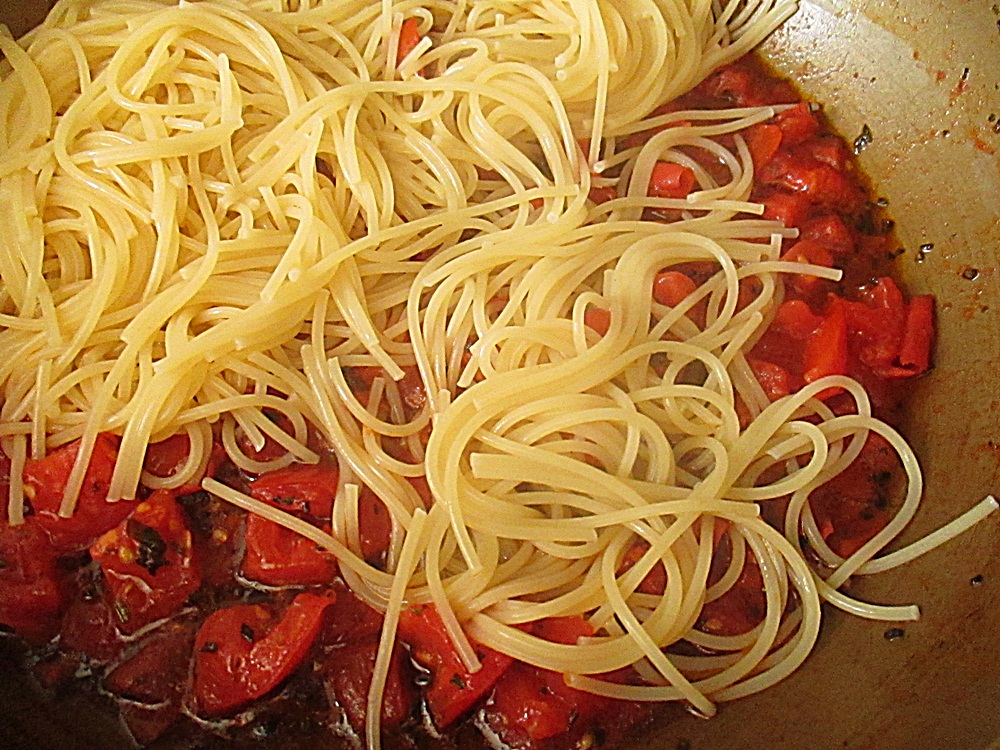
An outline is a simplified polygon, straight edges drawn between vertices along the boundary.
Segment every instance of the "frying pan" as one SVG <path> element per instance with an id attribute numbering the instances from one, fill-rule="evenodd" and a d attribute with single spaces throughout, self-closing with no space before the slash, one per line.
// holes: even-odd
<path id="1" fill-rule="evenodd" d="M 803 0 L 799 13 L 766 43 L 762 51 L 778 71 L 795 79 L 809 98 L 824 103 L 831 121 L 850 142 L 867 124 L 874 138 L 859 157 L 877 196 L 887 198 L 902 249 L 898 270 L 912 292 L 936 295 L 939 336 L 934 372 L 914 383 L 910 413 L 903 429 L 921 459 L 927 482 L 923 507 L 900 541 L 906 543 L 943 524 L 989 493 L 1000 494 L 1000 166 L 1000 7 L 985 0 L 905 0 Z M 853 595 L 880 603 L 919 603 L 924 614 L 919 622 L 905 624 L 903 638 L 886 638 L 890 624 L 862 620 L 827 609 L 821 636 L 812 656 L 798 672 L 767 692 L 722 707 L 717 717 L 706 722 L 669 708 L 632 745 L 635 750 L 1000 750 L 1000 522 L 995 515 L 955 541 L 898 570 L 850 584 Z M 58 750 L 129 747 L 114 723 L 88 712 L 86 703 L 43 704 L 15 668 L 9 653 L 0 658 L 0 748 Z M 18 36 L 43 17 L 46 0 L 1 0 L 0 19 Z"/>

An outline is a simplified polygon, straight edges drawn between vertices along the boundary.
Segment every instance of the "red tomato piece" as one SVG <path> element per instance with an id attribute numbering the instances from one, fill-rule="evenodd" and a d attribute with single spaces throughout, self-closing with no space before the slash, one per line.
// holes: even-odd
<path id="1" fill-rule="evenodd" d="M 851 156 L 842 139 L 834 135 L 821 135 L 803 143 L 800 147 L 804 154 L 817 161 L 828 165 L 841 172 L 849 170 Z"/>
<path id="2" fill-rule="evenodd" d="M 392 520 L 386 505 L 366 486 L 361 489 L 358 501 L 358 521 L 362 555 L 366 561 L 375 566 L 380 568 L 384 566 L 387 553 L 391 540 Z"/>
<path id="3" fill-rule="evenodd" d="M 889 443 L 879 435 L 871 433 L 857 459 L 844 471 L 812 492 L 809 499 L 810 506 L 827 543 L 834 552 L 844 557 L 854 553 L 884 527 L 891 516 L 889 512 L 889 498 L 896 479 L 903 470 L 898 456 Z"/>
<path id="4" fill-rule="evenodd" d="M 102 663 L 113 661 L 121 652 L 126 642 L 116 626 L 119 621 L 109 601 L 95 585 L 83 589 L 80 594 L 69 606 L 63 618 L 60 633 L 60 647 L 66 650 L 83 654 L 90 660 Z"/>
<path id="5" fill-rule="evenodd" d="M 334 602 L 335 594 L 329 592 L 325 595 L 302 593 L 297 596 L 279 618 L 262 605 L 238 605 L 215 611 L 202 624 L 195 640 L 194 697 L 199 714 L 208 717 L 229 714 L 272 691 L 293 672 L 305 658 L 321 628 L 326 608 Z"/>
<path id="6" fill-rule="evenodd" d="M 172 622 L 160 628 L 130 657 L 116 666 L 105 678 L 104 686 L 109 692 L 132 701 L 148 704 L 168 702 L 174 703 L 175 716 L 179 709 L 179 701 L 186 685 L 195 633 L 193 624 Z"/>
<path id="7" fill-rule="evenodd" d="M 656 302 L 673 308 L 680 304 L 698 288 L 695 282 L 686 274 L 672 270 L 658 273 L 654 279 L 653 290 L 653 296 Z"/>
<path id="8" fill-rule="evenodd" d="M 762 360 L 748 359 L 748 363 L 753 371 L 756 378 L 770 401 L 775 401 L 791 393 L 791 388 L 789 374 L 786 369 L 778 365 Z"/>
<path id="9" fill-rule="evenodd" d="M 793 338 L 800 340 L 805 340 L 822 324 L 822 318 L 812 312 L 807 303 L 801 300 L 793 299 L 784 301 L 779 307 L 772 323 L 772 328 L 777 332 L 785 333 Z"/>
<path id="10" fill-rule="evenodd" d="M 357 597 L 348 587 L 336 579 L 331 587 L 335 593 L 335 602 L 329 607 L 321 638 L 324 644 L 341 644 L 365 640 L 379 634 L 383 624 L 383 615 Z"/>
<path id="11" fill-rule="evenodd" d="M 696 178 L 692 169 L 672 162 L 658 161 L 654 166 L 651 175 L 647 194 L 652 197 L 681 199 L 687 197 L 695 186 Z"/>
<path id="12" fill-rule="evenodd" d="M 241 570 L 246 578 L 271 586 L 328 584 L 336 574 L 337 567 L 335 558 L 320 548 L 312 541 L 274 522 L 255 514 L 249 514 L 246 524 L 246 550 Z"/>
<path id="13" fill-rule="evenodd" d="M 801 226 L 800 240 L 808 240 L 823 246 L 835 255 L 851 255 L 855 250 L 855 243 L 853 233 L 839 216 L 833 213 L 827 213 L 808 220 Z"/>
<path id="14" fill-rule="evenodd" d="M 834 261 L 833 254 L 825 246 L 807 239 L 797 241 L 782 258 L 782 260 L 820 266 L 827 268 L 833 267 Z M 801 295 L 807 295 L 817 289 L 823 280 L 807 273 L 793 275 L 790 283 Z"/>
<path id="15" fill-rule="evenodd" d="M 43 530 L 29 519 L 27 523 L 14 527 L 0 522 L 0 623 L 12 629 L 17 634 L 32 644 L 41 645 L 50 640 L 58 631 L 64 598 L 56 560 L 58 553 Z"/>
<path id="16" fill-rule="evenodd" d="M 250 495 L 256 499 L 297 514 L 308 514 L 316 519 L 325 520 L 330 519 L 339 479 L 339 471 L 336 464 L 317 463 L 319 464 L 292 464 L 286 467 L 261 474 L 250 484 Z"/>
<path id="17" fill-rule="evenodd" d="M 848 356 L 846 315 L 844 301 L 838 297 L 831 295 L 823 321 L 806 342 L 803 378 L 807 384 L 829 375 L 842 375 L 846 373 Z M 838 392 L 835 388 L 819 393 L 818 398 L 825 398 Z"/>
<path id="18" fill-rule="evenodd" d="M 616 189 L 612 186 L 591 186 L 589 193 L 589 199 L 595 203 L 600 204 L 610 201 L 618 197 Z"/>
<path id="19" fill-rule="evenodd" d="M 750 152 L 755 169 L 760 169 L 772 159 L 782 142 L 783 134 L 781 128 L 774 124 L 760 123 L 746 129 L 743 134 Z"/>
<path id="20" fill-rule="evenodd" d="M 698 618 L 696 626 L 699 630 L 717 635 L 732 636 L 747 632 L 757 626 L 766 616 L 766 597 L 761 573 L 753 554 L 748 554 L 740 576 L 730 589 L 720 597 L 710 602 L 706 602 Z"/>
<path id="21" fill-rule="evenodd" d="M 584 314 L 584 324 L 602 336 L 606 334 L 610 328 L 610 312 L 604 309 L 592 306 L 587 308 Z"/>
<path id="22" fill-rule="evenodd" d="M 131 517 L 101 537 L 91 548 L 91 555 L 100 565 L 113 601 L 113 607 L 120 621 L 118 627 L 125 633 L 132 633 L 150 623 L 168 616 L 179 610 L 201 584 L 201 565 L 193 545 L 192 536 L 183 512 L 170 491 L 157 491 L 147 500 L 140 503 Z"/>
<path id="23" fill-rule="evenodd" d="M 819 134 L 820 124 L 812 113 L 808 104 L 802 101 L 794 106 L 776 115 L 774 121 L 781 131 L 784 145 L 789 148 L 798 145 Z"/>
<path id="24" fill-rule="evenodd" d="M 895 361 L 900 349 L 907 315 L 904 297 L 891 278 L 885 277 L 863 291 L 860 301 L 847 303 L 846 309 L 851 348 L 856 354 L 860 361 L 881 377 L 893 377 L 895 370 Z"/>
<path id="25" fill-rule="evenodd" d="M 63 493 L 80 447 L 80 441 L 76 441 L 53 451 L 41 459 L 28 459 L 24 469 L 25 494 L 34 512 L 34 519 L 49 535 L 55 545 L 60 551 L 69 552 L 86 548 L 100 535 L 115 527 L 133 511 L 136 503 L 123 501 L 110 503 L 105 500 L 117 457 L 117 440 L 110 435 L 101 434 L 97 437 L 73 516 L 65 518 L 58 515 Z"/>
<path id="26" fill-rule="evenodd" d="M 802 195 L 783 191 L 776 191 L 760 201 L 764 204 L 764 211 L 762 218 L 781 222 L 786 227 L 800 227 L 808 218 L 812 211 L 812 203 L 808 198 Z"/>
<path id="27" fill-rule="evenodd" d="M 421 36 L 419 30 L 419 19 L 415 17 L 411 17 L 404 20 L 400 29 L 399 42 L 397 57 L 398 62 L 402 62 L 417 46 L 421 40 Z"/>
<path id="28" fill-rule="evenodd" d="M 367 700 L 378 650 L 379 640 L 377 636 L 367 638 L 359 642 L 348 644 L 331 652 L 324 668 L 324 682 L 345 714 L 349 724 L 358 735 L 364 736 L 367 716 Z M 384 730 L 397 727 L 411 715 L 416 701 L 416 691 L 408 673 L 405 650 L 397 645 L 393 650 L 383 694 L 381 710 L 381 725 Z"/>
<path id="29" fill-rule="evenodd" d="M 398 630 L 399 638 L 410 647 L 412 658 L 430 672 L 430 683 L 426 689 L 427 705 L 436 726 L 442 730 L 469 710 L 487 693 L 513 661 L 510 657 L 482 646 L 476 647 L 482 666 L 478 672 L 470 673 L 466 670 L 446 631 L 440 617 L 432 605 L 404 607 L 400 615 Z"/>
<path id="30" fill-rule="evenodd" d="M 901 371 L 907 376 L 917 375 L 926 371 L 929 367 L 930 355 L 935 333 L 934 324 L 934 297 L 929 295 L 921 295 L 910 300 L 899 353 L 897 360 Z"/>

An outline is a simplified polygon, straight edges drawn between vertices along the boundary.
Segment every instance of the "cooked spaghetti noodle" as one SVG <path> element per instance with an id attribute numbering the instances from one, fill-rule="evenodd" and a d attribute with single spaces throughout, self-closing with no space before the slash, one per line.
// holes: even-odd
<path id="1" fill-rule="evenodd" d="M 369 707 L 379 702 L 401 603 L 433 602 L 470 672 L 479 666 L 470 640 L 562 674 L 580 689 L 628 699 L 684 701 L 709 716 L 715 702 L 754 693 L 785 677 L 806 658 L 818 634 L 821 600 L 874 619 L 912 619 L 915 608 L 867 606 L 836 590 L 848 577 L 894 567 L 908 552 L 872 559 L 912 519 L 922 490 L 912 451 L 891 428 L 873 418 L 864 389 L 845 376 L 827 377 L 771 404 L 744 357 L 774 317 L 788 273 L 838 279 L 838 270 L 779 259 L 782 237 L 795 236 L 749 200 L 754 165 L 740 131 L 775 116 L 774 107 L 650 114 L 722 65 L 749 51 L 794 10 L 791 0 L 708 2 L 405 2 L 61 0 L 43 24 L 19 42 L 0 36 L 5 61 L 0 92 L 0 270 L 1 444 L 13 464 L 8 517 L 23 518 L 23 461 L 79 439 L 81 446 L 60 512 L 71 516 L 98 434 L 122 436 L 108 499 L 134 498 L 139 486 L 177 488 L 204 474 L 215 434 L 236 466 L 252 474 L 319 458 L 309 432 L 316 429 L 342 466 L 330 534 L 210 478 L 208 491 L 307 536 L 333 552 L 351 589 L 387 614 Z M 900 455 L 909 481 L 905 501 L 890 525 L 846 560 L 829 548 L 812 521 L 808 494 L 852 463 L 871 431 L 882 435 Z M 762 623 L 742 636 L 711 636 L 693 628 L 703 606 L 731 588 L 749 554 L 761 569 L 768 611 Z M 382 500 L 394 523 L 387 573 L 359 554 L 357 502 L 362 485 Z M 710 261 L 716 274 L 675 307 L 659 304 L 648 294 L 657 272 L 694 261 Z M 574 645 L 554 645 L 516 626 L 566 614 L 586 616 L 597 634 Z M 142 470 L 146 446 L 181 432 L 190 439 L 189 458 L 172 477 L 155 478 Z M 654 165 L 664 160 L 692 168 L 698 184 L 686 199 L 646 195 Z M 396 381 L 415 365 L 428 397 L 423 409 L 407 416 Z M 382 367 L 367 404 L 357 400 L 344 373 L 357 366 Z M 733 561 L 718 583 L 708 584 L 716 529 L 730 540 Z M 836 417 L 816 396 L 833 387 L 851 394 L 857 413 Z M 791 495 L 781 530 L 760 519 L 761 503 Z M 241 438 L 259 449 L 269 437 L 285 448 L 283 457 L 261 462 L 241 449 Z M 721 180 L 691 160 L 687 148 L 706 149 L 726 168 Z M 659 563 L 667 570 L 662 596 L 637 591 L 644 577 Z M 593 676 L 633 666 L 645 684 L 620 686 Z M 422 40 L 400 59 L 400 29 L 416 17 Z M 676 656 L 663 649 L 683 639 L 713 650 L 714 656 Z M 828 567 L 823 574 L 805 560 L 800 533 Z M 379 710 L 368 710 L 368 744 L 379 745 Z M 587 199 L 592 187 L 613 188 L 615 198 L 599 206 Z M 624 572 L 622 556 L 639 540 L 645 552 Z M 426 504 L 409 479 L 425 476 L 433 499 Z M 748 279 L 760 290 L 747 305 L 737 301 Z M 970 524 L 997 507 L 986 500 L 965 519 Z M 630 134 L 659 128 L 643 145 L 629 145 Z M 608 323 L 600 332 L 586 322 L 596 309 Z M 701 303 L 707 311 L 702 325 L 686 314 Z M 672 221 L 646 221 L 650 209 Z M 739 404 L 752 420 L 741 428 Z"/>

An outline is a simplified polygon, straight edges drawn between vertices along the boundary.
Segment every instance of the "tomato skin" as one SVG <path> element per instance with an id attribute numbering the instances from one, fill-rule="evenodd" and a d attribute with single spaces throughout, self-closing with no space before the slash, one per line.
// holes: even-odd
<path id="1" fill-rule="evenodd" d="M 659 161 L 654 165 L 651 175 L 647 194 L 654 197 L 680 199 L 685 198 L 690 194 L 695 185 L 696 180 L 694 172 L 688 167 L 671 162 Z"/>
<path id="2" fill-rule="evenodd" d="M 404 20 L 400 29 L 397 57 L 398 61 L 402 61 L 416 48 L 420 41 L 421 37 L 419 31 L 419 20 L 415 17 L 411 17 Z"/>
<path id="3" fill-rule="evenodd" d="M 249 492 L 254 498 L 290 512 L 307 514 L 322 521 L 330 519 L 339 479 L 339 470 L 335 464 L 318 463 L 320 464 L 294 464 L 262 474 L 252 481 Z"/>
<path id="4" fill-rule="evenodd" d="M 97 437 L 73 516 L 65 518 L 58 515 L 63 493 L 80 447 L 80 440 L 52 451 L 42 459 L 30 459 L 25 463 L 24 474 L 25 493 L 34 512 L 35 521 L 48 533 L 54 545 L 62 552 L 78 551 L 88 547 L 98 537 L 116 526 L 132 512 L 136 504 L 130 501 L 106 502 L 107 493 L 117 456 L 117 440 L 111 436 L 103 433 Z"/>
<path id="5" fill-rule="evenodd" d="M 763 218 L 778 221 L 790 228 L 799 227 L 807 220 L 812 211 L 812 204 L 806 196 L 779 190 L 762 199 L 764 207 Z"/>
<path id="6" fill-rule="evenodd" d="M 206 718 L 230 714 L 269 692 L 290 675 L 304 659 L 321 628 L 326 608 L 334 602 L 335 594 L 328 592 L 324 595 L 300 593 L 278 618 L 262 605 L 237 605 L 213 612 L 200 627 L 195 642 L 194 697 L 198 713 Z"/>
<path id="7" fill-rule="evenodd" d="M 241 570 L 246 578 L 271 586 L 305 585 L 329 583 L 337 573 L 336 560 L 310 540 L 274 522 L 255 514 L 249 514 L 246 523 L 246 550 Z"/>
<path id="8" fill-rule="evenodd" d="M 636 592 L 649 594 L 660 595 L 664 592 L 667 580 L 666 570 L 662 562 L 657 562 L 636 588 Z M 639 541 L 632 544 L 625 552 L 617 570 L 617 575 L 620 576 L 632 568 L 649 549 L 649 544 L 644 541 Z M 571 641 L 564 641 L 549 637 L 548 640 L 555 640 L 559 642 L 575 643 L 575 638 Z M 593 633 L 581 633 L 586 636 Z"/>
<path id="9" fill-rule="evenodd" d="M 358 501 L 358 520 L 362 557 L 375 567 L 383 568 L 391 539 L 392 520 L 388 510 L 384 504 L 371 489 L 366 486 L 361 489 Z"/>
<path id="10" fill-rule="evenodd" d="M 328 608 L 328 612 L 321 636 L 322 643 L 335 645 L 366 640 L 379 634 L 383 624 L 383 615 L 360 599 L 341 581 L 335 580 L 331 586 L 335 594 L 335 600 Z"/>
<path id="11" fill-rule="evenodd" d="M 779 365 L 762 360 L 748 359 L 748 363 L 753 371 L 756 378 L 770 401 L 775 401 L 791 393 L 790 377 L 787 370 Z"/>
<path id="12" fill-rule="evenodd" d="M 801 102 L 794 106 L 776 115 L 774 120 L 782 135 L 782 142 L 788 149 L 803 143 L 819 134 L 820 127 L 819 123 L 813 115 L 807 103 Z"/>
<path id="13" fill-rule="evenodd" d="M 85 588 L 78 597 L 71 602 L 62 620 L 60 632 L 60 647 L 66 650 L 83 654 L 90 660 L 100 663 L 110 662 L 120 654 L 125 642 L 123 637 L 115 625 L 120 622 L 114 612 L 110 599 L 96 586 L 92 586 L 89 591 Z"/>
<path id="14" fill-rule="evenodd" d="M 101 537 L 91 548 L 91 555 L 100 565 L 119 620 L 118 627 L 125 633 L 133 633 L 146 625 L 175 613 L 201 585 L 201 566 L 184 513 L 170 491 L 156 491 L 146 500 L 140 503 L 131 517 Z"/>
<path id="15" fill-rule="evenodd" d="M 58 633 L 61 613 L 65 603 L 63 588 L 56 561 L 58 552 L 40 526 L 31 520 L 14 528 L 0 522 L 0 622 L 33 645 L 43 645 Z"/>
<path id="16" fill-rule="evenodd" d="M 482 646 L 475 647 L 483 668 L 472 674 L 467 671 L 448 636 L 441 618 L 432 605 L 405 606 L 399 617 L 398 637 L 410 647 L 412 658 L 430 672 L 431 680 L 426 690 L 427 705 L 436 726 L 440 729 L 446 728 L 485 696 L 514 660 L 510 657 Z"/>
<path id="17" fill-rule="evenodd" d="M 168 702 L 174 703 L 175 715 L 179 708 L 179 701 L 183 693 L 187 679 L 195 629 L 192 623 L 170 622 L 160 628 L 133 653 L 108 673 L 104 680 L 104 686 L 109 692 L 132 701 L 148 704 Z"/>
<path id="18" fill-rule="evenodd" d="M 378 636 L 372 636 L 357 642 L 349 643 L 331 652 L 325 663 L 324 682 L 344 712 L 351 727 L 360 736 L 364 737 L 367 714 L 367 701 L 379 645 Z M 408 673 L 405 649 L 396 644 L 391 657 L 383 694 L 381 710 L 381 725 L 384 730 L 398 727 L 410 716 L 416 703 L 417 693 Z"/>

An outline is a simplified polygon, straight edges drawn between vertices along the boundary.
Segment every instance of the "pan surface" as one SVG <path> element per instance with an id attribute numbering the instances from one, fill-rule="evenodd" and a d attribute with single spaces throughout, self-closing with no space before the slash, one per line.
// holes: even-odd
<path id="1" fill-rule="evenodd" d="M 883 0 L 805 0 L 798 14 L 767 42 L 763 51 L 778 71 L 795 79 L 809 98 L 824 103 L 828 116 L 849 141 L 867 124 L 874 139 L 859 157 L 877 195 L 886 198 L 903 248 L 899 269 L 911 292 L 936 295 L 939 336 L 935 371 L 915 384 L 905 433 L 922 461 L 926 483 L 923 508 L 900 542 L 912 540 L 943 524 L 985 496 L 1000 493 L 1000 274 L 1000 10 L 985 1 L 909 0 L 903 5 Z M 767 692 L 723 707 L 715 719 L 705 722 L 671 711 L 633 746 L 638 750 L 835 750 L 1000 750 L 1000 523 L 995 515 L 957 540 L 898 570 L 851 584 L 852 594 L 877 603 L 919 603 L 923 619 L 905 625 L 903 638 L 886 639 L 890 624 L 861 620 L 827 609 L 820 641 L 802 670 Z M 0 737 L 7 747 L 60 748 L 113 747 L 114 734 L 63 709 L 38 706 L 6 662 L 0 665 Z M 42 0 L 1 0 L 0 18 L 17 37 L 41 19 L 47 4 Z"/>

